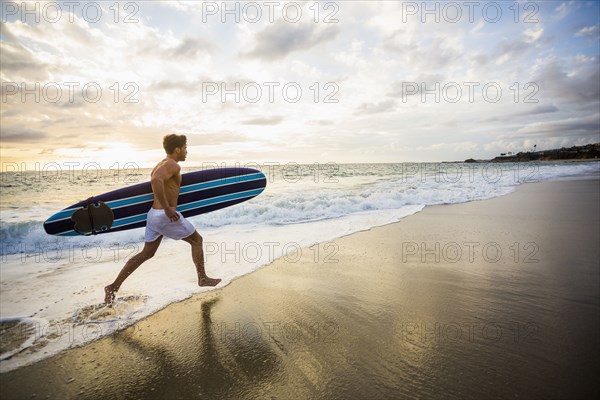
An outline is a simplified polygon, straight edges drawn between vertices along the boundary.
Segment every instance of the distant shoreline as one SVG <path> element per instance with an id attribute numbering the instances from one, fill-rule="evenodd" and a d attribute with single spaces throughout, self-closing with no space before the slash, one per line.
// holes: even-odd
<path id="1" fill-rule="evenodd" d="M 600 160 L 600 143 L 596 143 L 583 146 L 573 146 L 569 148 L 564 148 L 539 151 L 520 152 L 515 154 L 509 153 L 508 155 L 504 153 L 490 160 L 476 160 L 471 158 L 464 161 L 466 163 L 489 162 L 573 162 L 583 162 L 596 161 Z"/>
<path id="2" fill-rule="evenodd" d="M 539 159 L 531 160 L 517 160 L 519 161 L 511 160 L 498 160 L 494 159 L 490 160 L 473 160 L 471 159 L 467 160 L 461 162 L 463 163 L 498 163 L 521 162 L 542 163 L 547 162 L 570 163 L 600 162 L 600 158 L 583 159 L 579 159 L 566 159 L 544 160 Z M 443 162 L 446 163 L 455 163 L 453 162 Z"/>

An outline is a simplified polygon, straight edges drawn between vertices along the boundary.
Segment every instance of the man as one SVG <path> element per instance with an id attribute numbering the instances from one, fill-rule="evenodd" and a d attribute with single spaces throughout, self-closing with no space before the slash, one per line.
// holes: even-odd
<path id="1" fill-rule="evenodd" d="M 191 244 L 192 257 L 196 267 L 199 286 L 215 286 L 222 280 L 210 278 L 206 275 L 204 267 L 204 258 L 202 246 L 202 238 L 191 223 L 184 218 L 176 209 L 181 182 L 179 161 L 185 161 L 187 153 L 186 136 L 171 134 L 163 137 L 163 146 L 167 154 L 166 158 L 158 163 L 151 173 L 151 183 L 154 199 L 152 206 L 148 213 L 145 234 L 145 243 L 142 251 L 130 259 L 122 269 L 113 283 L 105 287 L 105 303 L 110 304 L 114 301 L 116 294 L 124 280 L 144 262 L 153 257 L 164 235 L 177 241 L 182 239 Z"/>

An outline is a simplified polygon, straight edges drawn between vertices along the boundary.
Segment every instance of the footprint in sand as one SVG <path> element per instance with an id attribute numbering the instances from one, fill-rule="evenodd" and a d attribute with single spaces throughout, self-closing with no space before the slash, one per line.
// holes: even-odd
<path id="1" fill-rule="evenodd" d="M 129 316 L 142 308 L 145 304 L 149 296 L 141 296 L 134 295 L 130 296 L 122 297 L 116 299 L 114 303 L 110 305 L 103 303 L 85 306 L 81 307 L 75 311 L 72 318 L 72 322 L 78 325 L 93 322 L 107 322 L 128 317 Z"/>

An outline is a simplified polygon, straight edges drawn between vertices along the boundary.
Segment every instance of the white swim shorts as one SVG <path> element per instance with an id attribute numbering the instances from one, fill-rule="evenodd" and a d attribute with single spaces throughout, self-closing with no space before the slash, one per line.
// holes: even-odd
<path id="1" fill-rule="evenodd" d="M 165 214 L 163 209 L 158 209 L 150 208 L 148 213 L 145 234 L 145 242 L 154 242 L 161 234 L 172 239 L 179 240 L 189 236 L 195 232 L 195 227 L 178 212 L 179 218 L 177 221 L 171 221 Z"/>

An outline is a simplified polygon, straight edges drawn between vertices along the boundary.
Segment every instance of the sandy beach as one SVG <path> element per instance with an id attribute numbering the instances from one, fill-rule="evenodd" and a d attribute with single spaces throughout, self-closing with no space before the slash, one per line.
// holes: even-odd
<path id="1" fill-rule="evenodd" d="M 596 380 L 599 371 L 600 285 L 599 273 L 600 211 L 600 186 L 597 178 L 524 184 L 514 193 L 489 200 L 430 207 L 397 223 L 376 228 L 302 250 L 232 282 L 228 287 L 172 305 L 122 331 L 82 347 L 70 349 L 46 360 L 0 375 L 2 399 L 41 398 L 138 399 L 241 398 L 323 399 L 338 398 L 473 398 L 593 398 L 600 394 L 600 386 Z"/>

